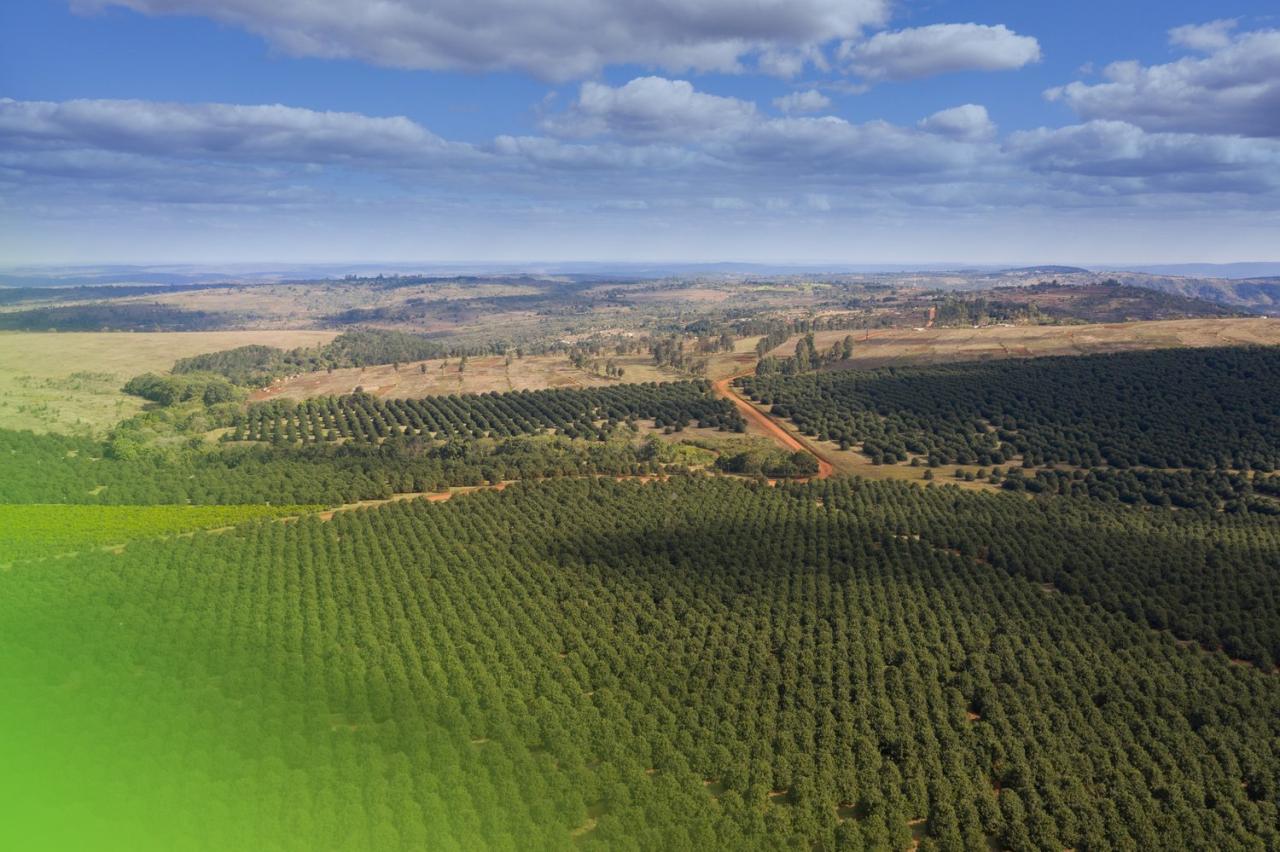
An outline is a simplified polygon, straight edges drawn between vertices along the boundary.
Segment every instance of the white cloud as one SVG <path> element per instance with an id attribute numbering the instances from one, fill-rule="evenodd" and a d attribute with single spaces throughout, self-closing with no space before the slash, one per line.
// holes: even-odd
<path id="1" fill-rule="evenodd" d="M 878 33 L 866 41 L 845 43 L 841 49 L 841 56 L 851 61 L 853 70 L 868 79 L 907 80 L 954 72 L 975 70 L 990 71 L 1016 69 L 1039 60 L 1042 54 L 1036 38 L 1017 34 L 1003 25 L 989 26 L 970 23 L 952 23 Z"/>
<path id="2" fill-rule="evenodd" d="M 940 111 L 920 121 L 919 126 L 926 131 L 960 139 L 973 140 L 989 139 L 995 136 L 996 126 L 990 119 L 984 106 L 973 104 L 965 104 L 960 106 Z"/>
<path id="3" fill-rule="evenodd" d="M 715 136 L 736 135 L 752 124 L 756 117 L 756 107 L 751 102 L 699 92 L 689 82 L 650 76 L 634 79 L 618 88 L 595 82 L 582 83 L 577 98 L 567 112 L 545 118 L 543 128 L 557 135 L 586 137 L 612 135 L 642 140 L 674 139 L 686 141 Z"/>
<path id="4" fill-rule="evenodd" d="M 1230 36 L 1228 28 L 1213 24 L 1187 30 L 1173 30 L 1176 42 L 1210 52 L 1205 56 L 1185 57 L 1169 64 L 1145 66 L 1133 61 L 1112 63 L 1104 71 L 1105 82 L 1092 85 L 1077 81 L 1045 92 L 1049 100 L 1062 100 L 1083 118 L 1124 121 L 1154 131 L 1182 131 L 1280 138 L 1280 30 L 1262 30 Z"/>
<path id="5" fill-rule="evenodd" d="M 1011 134 L 1006 147 L 1009 152 L 1038 171 L 1106 178 L 1135 179 L 1115 186 L 1126 191 L 1228 192 L 1265 193 L 1280 188 L 1280 143 L 1271 140 L 1168 132 L 1151 133 L 1126 122 L 1095 120 L 1082 125 L 1053 129 L 1043 128 Z"/>
<path id="6" fill-rule="evenodd" d="M 34 147 L 46 150 L 66 146 L 157 155 L 169 158 L 192 158 L 345 163 L 365 161 L 405 164 L 441 155 L 466 153 L 468 147 L 449 143 L 403 116 L 383 118 L 344 112 L 324 112 L 278 105 L 190 104 L 132 100 L 19 101 L 0 97 L 0 143 L 11 148 Z"/>
<path id="7" fill-rule="evenodd" d="M 817 90 L 811 89 L 791 93 L 773 100 L 773 105 L 782 112 L 789 114 L 818 112 L 832 106 L 829 98 Z"/>
<path id="8" fill-rule="evenodd" d="M 1210 22 L 1196 25 L 1186 25 L 1174 28 L 1169 31 L 1169 38 L 1171 43 L 1204 52 L 1213 52 L 1229 46 L 1231 42 L 1231 33 L 1238 25 L 1238 19 L 1221 19 Z"/>
<path id="9" fill-rule="evenodd" d="M 77 8 L 89 10 L 120 5 L 144 13 L 204 16 L 255 32 L 289 55 L 357 59 L 376 64 L 410 68 L 483 70 L 518 69 L 549 79 L 566 80 L 587 76 L 608 65 L 631 63 L 664 68 L 670 71 L 700 70 L 739 71 L 744 57 L 765 54 L 763 67 L 790 76 L 798 71 L 795 57 L 817 45 L 858 36 L 864 28 L 886 23 L 891 0 L 654 0 L 379 0 L 281 0 L 265 3 L 260 0 L 74 0 Z"/>

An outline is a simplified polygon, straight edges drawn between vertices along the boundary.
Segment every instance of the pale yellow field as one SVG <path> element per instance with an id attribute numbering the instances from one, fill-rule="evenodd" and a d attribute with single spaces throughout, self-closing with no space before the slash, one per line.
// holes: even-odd
<path id="1" fill-rule="evenodd" d="M 97 434 L 141 409 L 142 400 L 123 394 L 120 389 L 129 378 L 147 371 L 167 371 L 178 358 L 256 343 L 287 348 L 322 344 L 334 338 L 335 331 L 222 331 L 145 333 L 131 332 L 72 333 L 0 332 L 0 428 Z"/>
<path id="2" fill-rule="evenodd" d="M 1037 356 L 1085 354 L 1165 348 L 1253 344 L 1280 345 L 1280 319 L 1250 318 L 1166 320 L 1094 325 L 985 327 L 979 328 L 878 329 L 867 331 L 826 331 L 815 334 L 815 345 L 821 350 L 851 334 L 857 342 L 854 356 L 845 366 L 866 367 Z M 776 355 L 793 355 L 797 336 L 772 351 Z"/>
<path id="3" fill-rule="evenodd" d="M 358 387 L 377 396 L 402 398 L 449 394 L 565 387 L 569 388 L 603 386 L 620 382 L 573 367 L 565 355 L 513 357 L 509 365 L 503 355 L 469 358 L 465 370 L 459 371 L 457 358 L 400 364 L 397 370 L 393 364 L 315 372 L 283 379 L 251 395 L 254 400 L 281 398 L 301 399 L 310 397 L 350 393 Z M 686 378 L 678 374 L 656 368 L 648 355 L 639 354 L 612 358 L 625 372 L 623 382 L 671 381 Z"/>

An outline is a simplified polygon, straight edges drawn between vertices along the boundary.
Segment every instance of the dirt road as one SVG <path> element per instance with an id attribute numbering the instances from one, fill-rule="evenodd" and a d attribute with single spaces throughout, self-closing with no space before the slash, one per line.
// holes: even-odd
<path id="1" fill-rule="evenodd" d="M 713 389 L 718 395 L 731 401 L 746 420 L 756 424 L 778 443 L 789 450 L 809 453 L 817 459 L 819 468 L 818 479 L 826 479 L 834 473 L 833 465 L 814 447 L 807 442 L 785 430 L 770 416 L 760 410 L 736 392 L 732 385 L 733 380 L 740 376 L 732 376 L 713 382 Z"/>

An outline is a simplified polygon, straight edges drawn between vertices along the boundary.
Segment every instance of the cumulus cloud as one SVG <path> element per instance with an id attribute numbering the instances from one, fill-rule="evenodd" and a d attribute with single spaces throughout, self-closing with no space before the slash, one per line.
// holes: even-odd
<path id="1" fill-rule="evenodd" d="M 818 112 L 831 107 L 831 101 L 827 96 L 816 90 L 811 89 L 791 93 L 773 100 L 773 105 L 782 112 L 789 114 Z"/>
<path id="2" fill-rule="evenodd" d="M 1180 26 L 1169 30 L 1170 43 L 1198 51 L 1211 52 L 1227 47 L 1231 42 L 1231 32 L 1238 27 L 1238 19 L 1220 19 L 1208 23 Z"/>
<path id="3" fill-rule="evenodd" d="M 20 101 L 0 97 L 0 146 L 12 148 L 36 147 L 47 150 L 64 146 L 180 158 L 202 158 L 331 163 L 361 162 L 408 163 L 449 153 L 465 154 L 467 147 L 448 143 L 405 117 L 380 118 L 345 112 L 325 112 L 279 105 L 187 104 L 134 100 Z"/>
<path id="4" fill-rule="evenodd" d="M 1170 34 L 1175 43 L 1208 52 L 1203 56 L 1188 56 L 1167 64 L 1145 66 L 1133 61 L 1116 62 L 1104 69 L 1105 82 L 1090 84 L 1078 81 L 1046 91 L 1046 98 L 1063 101 L 1083 118 L 1123 121 L 1153 131 L 1179 131 L 1280 138 L 1280 30 L 1262 30 L 1232 35 L 1226 21 L 1207 25 L 1176 29 Z"/>
<path id="5" fill-rule="evenodd" d="M 672 139 L 686 140 L 739 134 L 756 120 L 756 107 L 751 102 L 699 92 L 688 81 L 649 76 L 635 79 L 618 88 L 595 82 L 582 83 L 578 96 L 567 112 L 545 118 L 543 128 L 557 135 L 587 137 L 611 134 L 642 140 Z"/>
<path id="6" fill-rule="evenodd" d="M 1270 140 L 1164 132 L 1150 133 L 1134 125 L 1118 121 L 1096 120 L 1081 125 L 1052 129 L 1044 128 L 1012 134 L 1006 146 L 1009 152 L 1036 170 L 1102 178 L 1133 178 L 1142 182 L 1127 184 L 1131 190 L 1262 193 L 1280 188 L 1280 143 Z"/>
<path id="7" fill-rule="evenodd" d="M 866 78 L 880 80 L 909 80 L 953 72 L 974 70 L 991 71 L 1016 69 L 1039 60 L 1042 54 L 1036 38 L 1017 34 L 1003 25 L 990 26 L 971 23 L 950 23 L 879 33 L 862 42 L 847 42 L 841 46 L 841 56 L 850 61 L 853 71 Z"/>
<path id="8" fill-rule="evenodd" d="M 787 75 L 798 72 L 797 59 L 813 46 L 858 36 L 864 29 L 886 23 L 891 0 L 755 0 L 747 5 L 737 0 L 575 0 L 380 0 L 313 0 L 264 3 L 259 0 L 76 0 L 77 9 L 123 6 L 143 13 L 205 16 L 256 33 L 290 55 L 357 59 L 377 64 L 411 68 L 484 70 L 519 69 L 548 79 L 563 80 L 585 77 L 608 65 L 628 63 L 660 67 L 671 71 L 698 70 L 739 71 L 745 56 L 764 55 L 763 68 Z"/>
<path id="9" fill-rule="evenodd" d="M 960 106 L 940 111 L 920 121 L 919 126 L 926 131 L 960 139 L 973 140 L 991 139 L 996 134 L 996 126 L 990 119 L 985 107 L 974 104 L 965 104 Z"/>

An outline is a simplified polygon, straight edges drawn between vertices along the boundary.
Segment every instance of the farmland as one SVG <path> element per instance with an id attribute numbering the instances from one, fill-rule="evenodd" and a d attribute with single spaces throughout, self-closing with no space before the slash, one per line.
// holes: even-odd
<path id="1" fill-rule="evenodd" d="M 250 344 L 265 344 L 288 348 L 313 345 L 332 339 L 336 333 L 321 331 L 106 333 L 0 333 L 0 428 L 66 431 L 99 434 L 115 423 L 140 411 L 141 401 L 120 391 L 130 377 L 144 372 L 169 369 L 177 358 Z"/>
<path id="2" fill-rule="evenodd" d="M 1276 642 L 1270 609 L 1243 611 L 1234 595 L 1262 583 L 1278 552 L 1275 525 L 1187 515 L 1183 520 L 1106 509 L 1107 535 L 1096 535 L 1097 507 L 841 480 L 782 490 L 711 479 L 642 484 L 566 480 L 457 498 L 447 503 L 401 502 L 318 521 L 248 525 L 227 533 L 131 544 L 122 555 L 91 553 L 0 573 L 0 673 L 25 699 L 2 707 L 7 774 L 54 794 L 68 783 L 49 767 L 74 768 L 77 816 L 47 829 L 63 844 L 112 843 L 142 830 L 158 845 L 384 848 L 539 848 L 643 846 L 908 848 L 913 835 L 954 847 L 1046 848 L 1265 845 L 1275 842 L 1274 797 L 1280 678 L 1226 662 L 1215 639 L 1230 624 L 1235 654 Z M 1203 577 L 1203 541 L 1244 559 L 1214 582 L 1219 609 L 1171 614 L 1161 630 L 1134 612 L 1156 613 L 1166 590 L 1145 575 L 1155 562 Z M 1059 567 L 1045 554 L 1068 533 L 1077 562 Z M 46 824 L 44 810 L 24 807 L 10 829 Z"/>
<path id="3" fill-rule="evenodd" d="M 274 284 L 247 298 L 262 323 L 326 328 L 170 333 L 4 334 L 7 394 L 45 392 L 44 407 L 0 408 L 0 685 L 22 702 L 0 701 L 0 801 L 19 805 L 0 835 L 53 848 L 206 849 L 947 849 L 1270 848 L 1280 845 L 1280 585 L 1280 426 L 1276 417 L 1280 323 L 1099 288 L 1053 296 L 1040 313 L 1187 308 L 1186 319 L 1094 325 L 1055 315 L 1043 323 L 928 328 L 928 306 L 947 305 L 948 318 L 995 303 L 850 281 L 482 282 L 419 280 L 333 283 L 301 314 L 305 286 Z M 162 303 L 229 318 L 238 289 L 175 291 Z"/>

